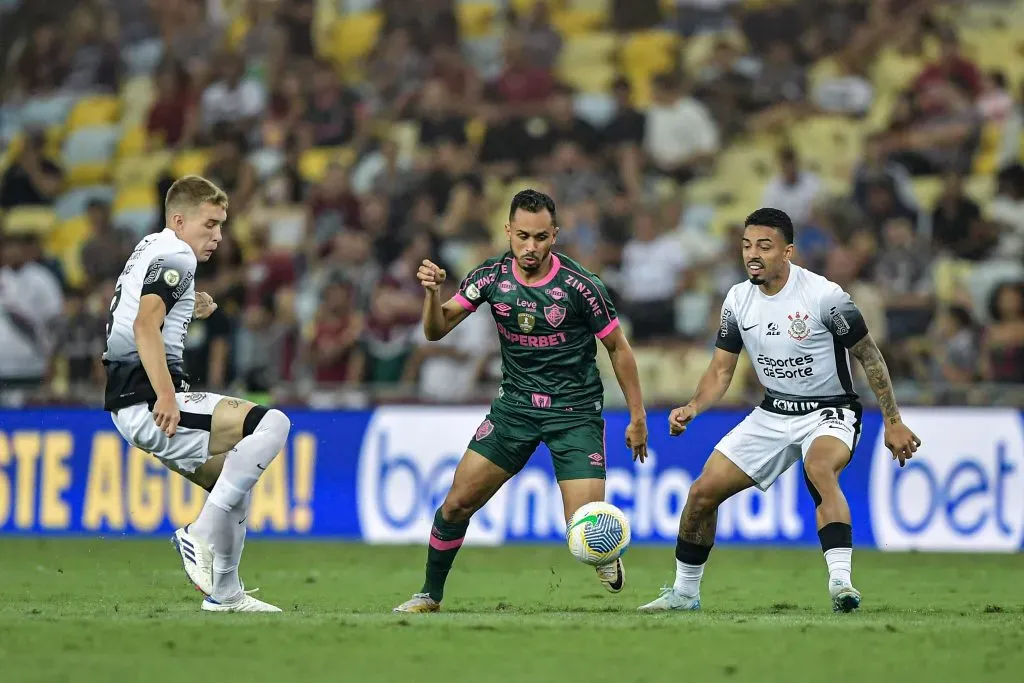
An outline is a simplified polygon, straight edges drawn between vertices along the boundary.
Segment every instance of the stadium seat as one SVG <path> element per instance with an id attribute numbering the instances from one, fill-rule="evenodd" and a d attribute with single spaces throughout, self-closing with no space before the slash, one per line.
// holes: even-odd
<path id="1" fill-rule="evenodd" d="M 558 65 L 558 75 L 560 80 L 575 90 L 585 93 L 605 93 L 609 91 L 617 75 L 615 68 L 608 62 L 599 62 L 586 65 L 567 65 L 563 62 Z"/>
<path id="2" fill-rule="evenodd" d="M 120 114 L 120 103 L 117 97 L 107 95 L 86 96 L 78 100 L 68 115 L 66 126 L 71 133 L 79 129 L 115 123 L 118 119 Z"/>
<path id="3" fill-rule="evenodd" d="M 554 12 L 551 17 L 551 22 L 562 36 L 588 34 L 606 25 L 608 18 L 607 13 L 599 10 L 585 9 L 567 9 Z"/>
<path id="4" fill-rule="evenodd" d="M 378 12 L 368 12 L 368 13 L 345 15 L 336 20 L 328 33 L 328 44 L 320 47 L 322 53 L 343 65 L 363 58 L 374 48 L 383 23 L 383 16 Z"/>
<path id="5" fill-rule="evenodd" d="M 460 31 L 460 35 L 466 38 L 477 38 L 491 33 L 494 28 L 494 18 L 498 8 L 494 5 L 484 2 L 472 2 L 468 3 L 460 3 L 457 7 L 457 13 Z"/>
<path id="6" fill-rule="evenodd" d="M 482 144 L 487 129 L 485 120 L 479 117 L 475 117 L 467 121 L 465 131 L 469 144 L 476 146 Z"/>
<path id="7" fill-rule="evenodd" d="M 119 131 L 112 125 L 98 125 L 85 128 L 79 128 L 70 134 L 63 144 L 62 157 L 65 173 L 65 181 L 69 187 L 80 187 L 105 183 L 109 180 L 112 172 L 111 163 Z"/>
<path id="8" fill-rule="evenodd" d="M 143 210 L 152 210 L 159 206 L 155 184 L 149 183 L 119 188 L 112 207 L 112 214 L 117 215 L 128 211 Z"/>
<path id="9" fill-rule="evenodd" d="M 47 236 L 44 247 L 48 253 L 61 253 L 79 245 L 87 239 L 91 232 L 91 224 L 84 214 L 68 220 L 60 221 Z"/>
<path id="10" fill-rule="evenodd" d="M 209 162 L 211 156 L 209 150 L 201 149 L 193 149 L 180 152 L 174 159 L 172 163 L 172 174 L 176 179 L 186 175 L 199 175 L 204 172 Z"/>
<path id="11" fill-rule="evenodd" d="M 117 144 L 116 156 L 119 158 L 141 154 L 147 151 L 147 131 L 144 125 L 131 125 L 122 129 L 120 138 Z M 158 139 L 153 142 L 160 142 Z"/>
<path id="12" fill-rule="evenodd" d="M 141 183 L 156 183 L 161 174 L 171 166 L 173 153 L 167 150 L 123 157 L 118 159 L 115 165 L 113 175 L 114 181 L 117 186 L 126 186 Z"/>
<path id="13" fill-rule="evenodd" d="M 24 127 L 49 127 L 55 125 L 63 125 L 67 119 L 69 113 L 75 102 L 76 98 L 71 95 L 54 95 L 43 97 L 34 97 L 26 101 L 22 106 L 19 113 L 20 124 Z"/>
<path id="14" fill-rule="evenodd" d="M 153 72 L 163 57 L 163 44 L 161 39 L 155 38 L 137 42 L 126 47 L 121 52 L 121 58 L 127 68 L 128 73 L 133 76 L 147 76 Z"/>
<path id="15" fill-rule="evenodd" d="M 329 165 L 336 163 L 349 167 L 355 160 L 355 153 L 351 148 L 343 147 L 333 148 L 313 148 L 305 151 L 300 159 L 299 167 L 300 173 L 307 182 L 319 182 L 324 176 Z"/>
<path id="16" fill-rule="evenodd" d="M 7 211 L 4 215 L 4 224 L 5 232 L 12 235 L 33 234 L 44 235 L 50 231 L 56 222 L 56 215 L 53 209 L 49 207 L 23 206 L 17 206 Z"/>
<path id="17" fill-rule="evenodd" d="M 121 89 L 120 95 L 121 107 L 121 116 L 120 120 L 122 125 L 144 125 L 155 97 L 155 87 L 151 78 L 147 76 L 128 78 Z"/>
<path id="18" fill-rule="evenodd" d="M 621 54 L 621 66 L 626 73 L 637 74 L 643 73 L 652 74 L 667 72 L 675 66 L 678 60 L 678 53 L 681 42 L 678 33 L 662 30 L 648 30 L 634 33 L 629 36 L 622 45 Z"/>

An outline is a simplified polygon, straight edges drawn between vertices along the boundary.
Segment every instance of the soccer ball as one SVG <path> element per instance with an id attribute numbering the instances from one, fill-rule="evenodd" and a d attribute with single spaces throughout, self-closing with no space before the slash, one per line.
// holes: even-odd
<path id="1" fill-rule="evenodd" d="M 626 552 L 631 539 L 631 534 L 629 522 L 624 513 L 617 507 L 605 502 L 592 502 L 582 506 L 574 513 L 567 526 L 566 538 L 571 554 L 582 563 L 594 566 L 602 566 L 613 562 Z"/>

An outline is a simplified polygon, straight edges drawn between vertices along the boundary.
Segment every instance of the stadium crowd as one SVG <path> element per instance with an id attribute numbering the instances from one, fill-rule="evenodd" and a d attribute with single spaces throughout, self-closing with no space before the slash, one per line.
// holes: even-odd
<path id="1" fill-rule="evenodd" d="M 558 203 L 559 247 L 603 276 L 636 347 L 647 398 L 662 403 L 689 397 L 712 349 L 722 296 L 742 275 L 738 241 L 744 215 L 762 204 L 787 210 L 797 225 L 797 261 L 843 285 L 854 297 L 887 356 L 902 402 L 1021 403 L 1024 384 L 1024 52 L 1024 6 L 1008 1 L 953 3 L 934 0 L 415 0 L 49 0 L 45 3 L 0 0 L 0 57 L 4 62 L 0 109 L 0 393 L 8 404 L 29 401 L 99 402 L 106 317 L 115 279 L 136 241 L 161 226 L 161 198 L 175 177 L 197 172 L 219 183 L 230 195 L 229 228 L 213 260 L 199 267 L 196 286 L 219 301 L 219 311 L 189 328 L 186 360 L 196 386 L 325 405 L 412 400 L 457 402 L 488 399 L 500 374 L 497 339 L 486 314 L 471 317 L 441 343 L 425 344 L 418 323 L 422 300 L 415 267 L 428 256 L 448 269 L 451 287 L 475 264 L 503 248 L 508 199 L 526 185 L 549 191 Z M 756 384 L 749 362 L 728 400 L 747 403 Z"/>

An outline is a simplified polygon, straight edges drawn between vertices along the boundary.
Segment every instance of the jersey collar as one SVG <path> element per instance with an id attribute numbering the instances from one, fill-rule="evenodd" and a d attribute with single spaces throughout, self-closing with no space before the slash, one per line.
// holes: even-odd
<path id="1" fill-rule="evenodd" d="M 535 288 L 545 286 L 553 280 L 561 266 L 560 260 L 557 255 L 553 251 L 551 255 L 552 261 L 552 266 L 548 274 L 540 281 L 531 284 L 524 281 L 519 272 L 517 261 L 513 255 L 512 259 L 512 271 L 514 276 L 518 283 L 526 287 Z"/>

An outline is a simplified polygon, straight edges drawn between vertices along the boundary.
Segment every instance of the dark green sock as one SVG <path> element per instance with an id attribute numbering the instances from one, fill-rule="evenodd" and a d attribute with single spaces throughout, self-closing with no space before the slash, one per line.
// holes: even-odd
<path id="1" fill-rule="evenodd" d="M 425 582 L 422 591 L 438 602 L 442 601 L 445 582 L 450 571 L 456 555 L 463 542 L 468 526 L 468 521 L 460 523 L 449 522 L 444 519 L 439 507 L 435 514 L 434 522 L 430 537 L 427 558 Z"/>

